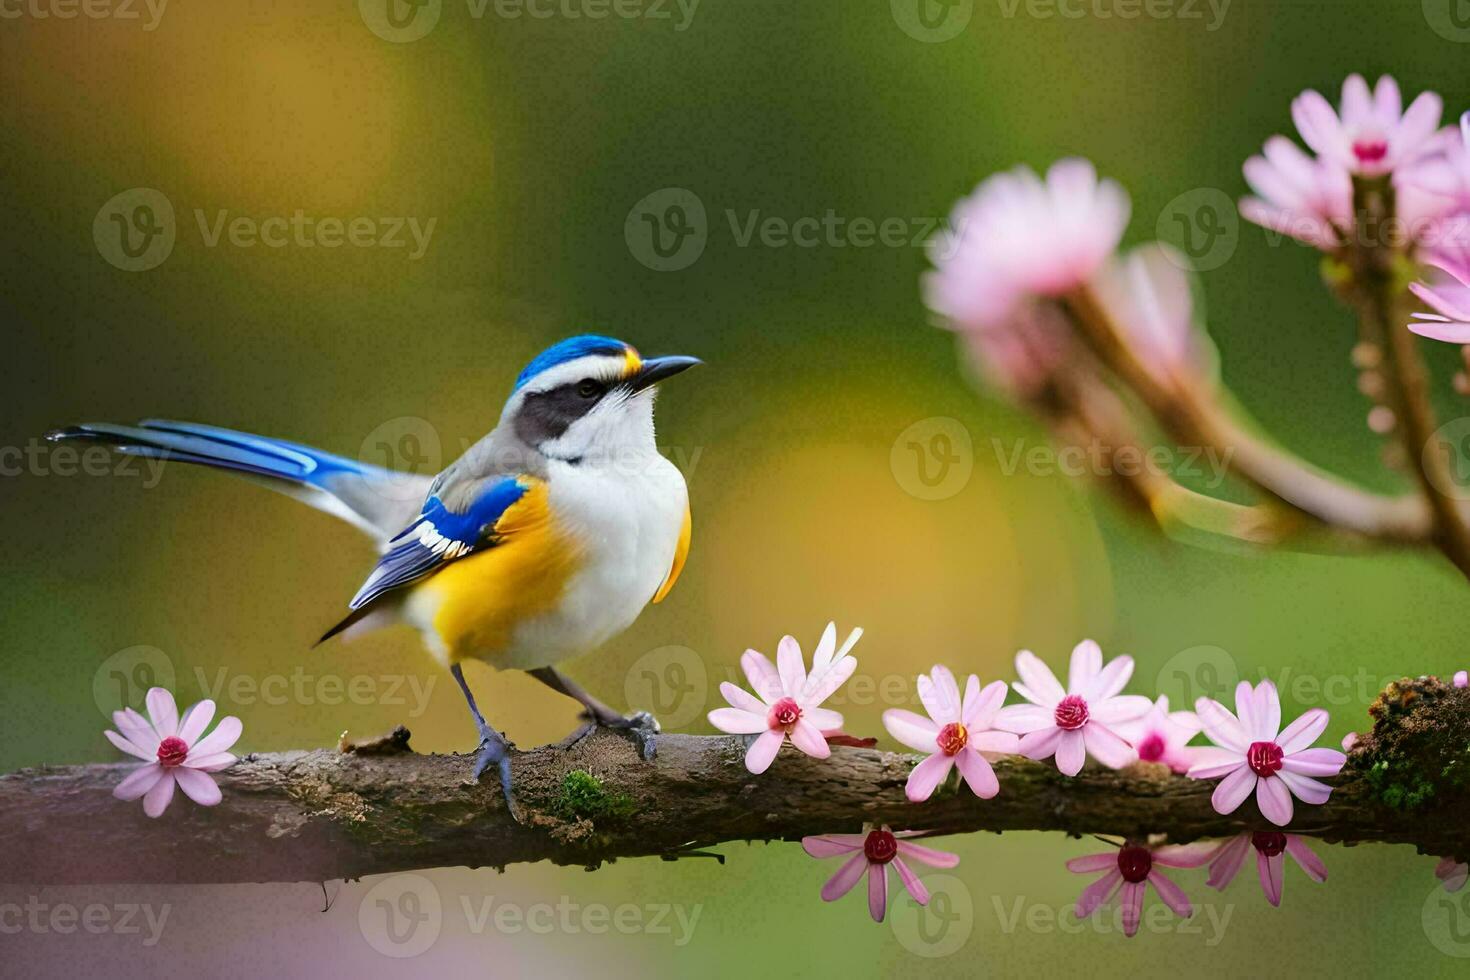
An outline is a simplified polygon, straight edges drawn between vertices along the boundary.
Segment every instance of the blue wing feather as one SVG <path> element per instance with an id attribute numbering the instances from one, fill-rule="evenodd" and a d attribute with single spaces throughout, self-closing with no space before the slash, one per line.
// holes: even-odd
<path id="1" fill-rule="evenodd" d="M 463 513 L 449 509 L 438 495 L 430 496 L 417 519 L 392 539 L 391 548 L 380 559 L 372 572 L 349 604 L 353 610 L 363 608 L 387 592 L 418 581 L 444 565 L 495 544 L 495 526 L 505 512 L 529 490 L 530 484 L 520 477 L 508 477 L 488 484 Z"/>

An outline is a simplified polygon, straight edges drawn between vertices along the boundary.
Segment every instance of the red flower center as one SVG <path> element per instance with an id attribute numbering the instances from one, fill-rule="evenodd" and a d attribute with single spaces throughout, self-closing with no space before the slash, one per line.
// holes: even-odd
<path id="1" fill-rule="evenodd" d="M 1388 154 L 1388 144 L 1386 140 L 1368 137 L 1357 140 L 1352 145 L 1353 153 L 1361 163 L 1380 163 Z"/>
<path id="2" fill-rule="evenodd" d="M 881 864 L 887 864 L 895 858 L 897 853 L 897 841 L 894 834 L 887 830 L 871 830 L 864 843 L 864 853 L 866 858 L 870 863 Z"/>
<path id="3" fill-rule="evenodd" d="M 948 756 L 954 756 L 964 749 L 968 742 L 968 732 L 966 727 L 959 723 L 950 723 L 943 726 L 937 736 L 936 741 L 938 748 Z"/>
<path id="4" fill-rule="evenodd" d="M 1156 762 L 1162 759 L 1166 750 L 1166 744 L 1164 739 L 1156 733 L 1150 733 L 1137 747 L 1138 756 L 1142 761 Z"/>
<path id="5" fill-rule="evenodd" d="M 1277 744 L 1270 742 L 1254 742 L 1249 746 L 1246 756 L 1246 760 L 1251 770 L 1261 777 L 1268 777 L 1273 775 L 1282 768 L 1284 752 Z"/>
<path id="6" fill-rule="evenodd" d="M 170 768 L 180 766 L 185 760 L 188 753 L 188 747 L 184 740 L 176 736 L 171 736 L 162 740 L 157 750 L 157 759 L 162 766 Z"/>
<path id="7" fill-rule="evenodd" d="M 1056 726 L 1069 731 L 1080 729 L 1087 723 L 1089 716 L 1087 703 L 1082 697 L 1075 695 L 1068 695 L 1057 706 L 1054 714 Z"/>
<path id="8" fill-rule="evenodd" d="M 1284 852 L 1286 848 L 1287 839 L 1285 834 L 1277 832 L 1254 832 L 1252 836 L 1252 843 L 1256 850 L 1268 857 L 1274 857 Z"/>
<path id="9" fill-rule="evenodd" d="M 793 698 L 783 697 L 772 706 L 768 714 L 768 723 L 771 728 L 789 730 L 802 716 L 801 708 Z"/>
<path id="10" fill-rule="evenodd" d="M 1125 881 L 1132 883 L 1142 882 L 1148 877 L 1152 866 L 1152 859 L 1150 850 L 1146 847 L 1134 844 L 1126 844 L 1119 850 L 1118 861 L 1118 868 Z"/>

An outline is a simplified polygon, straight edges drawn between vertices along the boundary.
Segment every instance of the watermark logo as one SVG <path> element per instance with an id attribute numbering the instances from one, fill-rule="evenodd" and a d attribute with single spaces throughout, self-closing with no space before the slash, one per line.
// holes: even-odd
<path id="1" fill-rule="evenodd" d="M 93 686 L 94 701 L 104 717 L 110 720 L 113 713 L 127 706 L 144 713 L 146 692 L 151 688 L 159 687 L 172 691 L 176 689 L 176 668 L 171 658 L 161 649 L 147 645 L 136 645 L 117 651 L 104 660 L 94 673 Z"/>
<path id="2" fill-rule="evenodd" d="M 1439 427 L 1427 440 L 1422 451 L 1424 470 L 1440 493 L 1457 500 L 1470 500 L 1470 417 L 1461 417 L 1452 420 Z"/>
<path id="3" fill-rule="evenodd" d="M 947 417 L 932 417 L 917 421 L 903 430 L 895 440 L 890 451 L 890 468 L 900 488 L 918 499 L 933 501 L 951 498 L 963 490 L 971 478 L 974 462 L 973 442 L 968 429 L 956 419 Z"/>
<path id="4" fill-rule="evenodd" d="M 890 0 L 890 10 L 895 23 L 909 36 L 923 43 L 941 43 L 954 38 L 965 30 L 973 15 L 974 0 Z"/>
<path id="5" fill-rule="evenodd" d="M 1465 0 L 1422 0 L 1422 10 L 1424 18 L 1432 30 L 1442 38 L 1457 43 L 1470 43 L 1470 3 Z"/>
<path id="6" fill-rule="evenodd" d="M 1436 887 L 1428 896 L 1422 908 L 1421 921 L 1425 935 L 1436 949 L 1449 956 L 1459 958 L 1470 958 L 1470 888 L 1453 893 L 1446 892 L 1442 887 Z"/>
<path id="7" fill-rule="evenodd" d="M 423 500 L 426 491 L 424 478 L 437 474 L 443 467 L 442 442 L 437 428 L 425 419 L 415 416 L 401 416 L 386 421 L 374 428 L 363 440 L 358 457 L 361 462 L 386 469 L 393 473 L 393 477 L 374 482 L 373 489 L 386 499 L 405 502 Z"/>
<path id="8" fill-rule="evenodd" d="M 422 39 L 438 24 L 442 11 L 443 0 L 358 0 L 359 13 L 367 27 L 377 36 L 392 43 L 406 43 Z"/>
<path id="9" fill-rule="evenodd" d="M 999 896 L 992 896 L 993 910 L 1002 934 L 1009 935 L 1022 931 L 1035 935 L 1077 935 L 1088 932 L 1100 935 L 1116 935 L 1125 933 L 1122 902 L 1114 901 L 1084 919 L 1076 918 L 1075 904 L 1055 905 L 1030 902 L 1024 897 L 1018 897 L 1008 903 Z M 1164 903 L 1154 903 L 1143 909 L 1138 922 L 1139 931 L 1148 934 L 1164 934 L 1200 937 L 1205 947 L 1217 947 L 1224 939 L 1235 910 L 1235 904 L 1195 903 L 1191 916 L 1180 918 Z"/>
<path id="10" fill-rule="evenodd" d="M 1073 21 L 1088 18 L 1103 21 L 1119 20 L 1128 21 L 1144 18 L 1155 20 L 1200 21 L 1208 32 L 1214 32 L 1222 26 L 1233 0 L 996 0 L 1002 19 L 1011 20 L 1022 12 L 1030 19 L 1043 20 L 1060 19 Z"/>
<path id="11" fill-rule="evenodd" d="M 684 646 L 670 645 L 647 652 L 632 664 L 625 677 L 624 691 L 627 704 L 635 710 L 647 710 L 655 716 L 666 730 L 678 730 L 701 716 L 707 703 L 709 682 L 704 661 L 694 650 Z"/>
<path id="12" fill-rule="evenodd" d="M 122 191 L 107 201 L 98 211 L 93 224 L 93 238 L 98 251 L 107 262 L 123 271 L 140 272 L 155 268 L 166 260 L 173 250 L 177 234 L 174 209 L 168 198 L 157 190 L 144 186 Z"/>
<path id="13" fill-rule="evenodd" d="M 891 904 L 889 911 L 890 926 L 899 943 L 910 952 L 925 958 L 940 958 L 954 954 L 966 945 L 974 929 L 975 909 L 971 892 L 959 878 L 945 874 L 926 875 L 922 880 L 930 895 L 927 905 L 919 905 L 906 891 Z"/>
<path id="14" fill-rule="evenodd" d="M 665 272 L 682 270 L 696 262 L 704 252 L 708 237 L 708 223 L 704 204 L 694 192 L 681 187 L 666 187 L 649 194 L 635 204 L 625 219 L 624 237 L 631 254 L 643 265 L 656 271 Z"/>
<path id="15" fill-rule="evenodd" d="M 1156 238 L 1175 247 L 1163 252 L 1171 261 L 1189 271 L 1203 272 L 1224 266 L 1234 255 L 1240 235 L 1239 219 L 1234 202 L 1224 191 L 1216 188 L 1196 188 L 1177 196 L 1164 207 L 1156 221 Z"/>
<path id="16" fill-rule="evenodd" d="M 439 892 L 430 880 L 418 874 L 396 874 L 377 882 L 364 896 L 358 908 L 358 922 L 361 933 L 372 948 L 381 954 L 393 958 L 412 958 L 420 955 L 432 947 L 439 937 L 443 922 L 443 906 Z"/>
<path id="17" fill-rule="evenodd" d="M 0 0 L 0 20 L 73 20 L 80 16 L 92 20 L 139 21 L 144 32 L 152 32 L 158 27 L 167 6 L 168 0 Z"/>
<path id="18" fill-rule="evenodd" d="M 1177 652 L 1160 668 L 1155 681 L 1155 692 L 1168 697 L 1170 705 L 1177 710 L 1192 709 L 1196 701 L 1202 697 L 1233 705 L 1233 692 L 1240 679 L 1239 667 L 1233 657 L 1220 646 L 1200 645 Z"/>
<path id="19" fill-rule="evenodd" d="M 1047 477 L 1059 474 L 1070 478 L 1123 476 L 1132 477 L 1150 474 L 1174 479 L 1187 478 L 1203 482 L 1207 488 L 1216 489 L 1225 482 L 1234 453 L 1233 446 L 1221 452 L 1215 447 L 1109 445 L 1094 437 L 1086 443 L 1073 443 L 1059 448 L 1049 442 L 1029 445 L 1026 439 L 1014 439 L 1008 447 L 999 437 L 992 437 L 991 443 L 1000 472 L 1007 478 L 1023 471 L 1032 476 Z"/>

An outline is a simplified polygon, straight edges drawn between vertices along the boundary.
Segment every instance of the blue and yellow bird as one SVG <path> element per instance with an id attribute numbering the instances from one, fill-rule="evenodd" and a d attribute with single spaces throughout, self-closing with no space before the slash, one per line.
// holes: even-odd
<path id="1" fill-rule="evenodd" d="M 375 537 L 382 555 L 349 605 L 350 612 L 321 639 L 402 622 L 417 628 L 434 656 L 447 666 L 464 693 L 481 737 L 474 770 L 476 779 L 493 764 L 510 803 L 509 743 L 484 719 L 464 679 L 461 663 L 473 657 L 500 669 L 520 669 L 582 704 L 593 723 L 627 730 L 651 758 L 657 723 L 646 713 L 624 718 L 558 672 L 552 664 L 592 651 L 631 625 L 648 603 L 662 601 L 680 575 L 690 547 L 691 522 L 685 478 L 656 448 L 653 412 L 656 384 L 701 362 L 689 356 L 642 358 L 632 346 L 608 337 L 585 335 L 564 340 L 536 356 L 519 375 L 496 428 L 437 476 L 412 477 L 290 442 L 203 425 L 152 419 L 133 426 L 86 424 L 51 432 L 48 439 L 97 441 L 122 453 L 202 464 L 240 473 L 348 521 Z"/>

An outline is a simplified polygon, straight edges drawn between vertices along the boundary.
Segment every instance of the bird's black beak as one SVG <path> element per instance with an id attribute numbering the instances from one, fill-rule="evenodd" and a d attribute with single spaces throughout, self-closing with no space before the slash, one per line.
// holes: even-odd
<path id="1" fill-rule="evenodd" d="M 634 393 L 641 391 L 703 362 L 698 358 L 687 356 L 665 356 L 644 360 L 638 370 L 625 382 Z"/>

